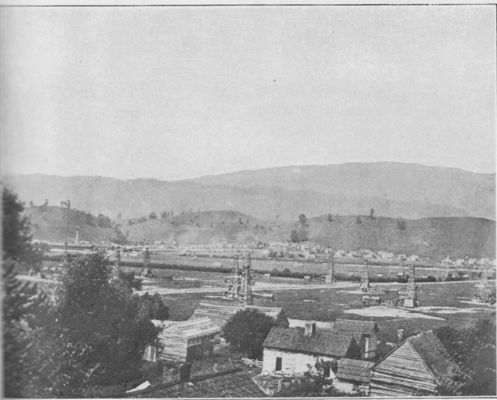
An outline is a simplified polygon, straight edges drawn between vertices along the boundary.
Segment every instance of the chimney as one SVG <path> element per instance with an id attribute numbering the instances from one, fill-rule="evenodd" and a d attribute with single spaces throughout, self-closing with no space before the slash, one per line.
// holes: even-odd
<path id="1" fill-rule="evenodd" d="M 401 328 L 398 328 L 397 336 L 398 338 L 398 342 L 401 342 L 404 338 L 405 329 L 403 327 L 399 327 Z"/>
<path id="2" fill-rule="evenodd" d="M 186 382 L 190 381 L 191 369 L 191 364 L 187 362 L 182 364 L 181 363 L 179 370 L 179 378 L 180 382 Z"/>
<path id="3" fill-rule="evenodd" d="M 310 337 L 314 335 L 316 331 L 316 323 L 312 322 L 306 322 L 305 324 L 305 328 L 304 335 Z"/>

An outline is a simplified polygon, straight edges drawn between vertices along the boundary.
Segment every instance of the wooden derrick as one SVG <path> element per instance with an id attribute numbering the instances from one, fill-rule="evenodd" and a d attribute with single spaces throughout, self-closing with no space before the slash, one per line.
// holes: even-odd
<path id="1" fill-rule="evenodd" d="M 145 249 L 143 253 L 143 266 L 141 274 L 143 278 L 144 277 L 154 278 L 155 277 L 151 269 L 151 259 L 150 252 L 148 247 L 145 247 Z"/>
<path id="2" fill-rule="evenodd" d="M 336 283 L 335 275 L 334 258 L 333 249 L 329 248 L 331 249 L 328 249 L 328 257 L 327 255 L 328 261 L 328 272 L 325 277 L 325 283 L 328 284 L 332 284 Z"/>
<path id="3" fill-rule="evenodd" d="M 120 248 L 119 246 L 116 250 L 115 254 L 115 258 L 114 263 L 111 267 L 111 279 L 117 279 L 119 276 L 120 265 L 121 261 Z"/>
<path id="4" fill-rule="evenodd" d="M 239 298 L 241 286 L 240 265 L 240 256 L 238 255 L 234 258 L 233 267 L 233 275 L 231 279 L 226 281 L 229 283 L 228 290 L 224 293 L 225 297 L 235 300 Z"/>
<path id="5" fill-rule="evenodd" d="M 368 262 L 366 259 L 362 270 L 361 275 L 360 289 L 364 292 L 368 292 L 370 287 L 369 279 Z"/>
<path id="6" fill-rule="evenodd" d="M 228 289 L 225 293 L 225 297 L 226 297 L 239 302 L 245 305 L 252 305 L 253 303 L 252 282 L 251 257 L 249 252 L 246 258 L 236 257 L 234 261 L 233 276 L 229 284 Z"/>
<path id="7" fill-rule="evenodd" d="M 407 286 L 405 293 L 405 297 L 403 299 L 403 307 L 414 308 L 419 305 L 418 298 L 418 287 L 415 282 L 415 269 L 414 265 L 410 265 L 410 271 Z"/>
<path id="8" fill-rule="evenodd" d="M 488 278 L 487 269 L 485 268 L 482 272 L 482 278 L 475 287 L 477 289 L 473 297 L 475 301 L 483 303 L 494 304 L 496 303 L 496 288 L 488 283 Z"/>
<path id="9" fill-rule="evenodd" d="M 242 282 L 241 283 L 241 297 L 240 299 L 244 305 L 253 305 L 252 287 L 252 283 L 251 260 L 251 256 L 249 252 L 247 258 L 243 260 Z"/>

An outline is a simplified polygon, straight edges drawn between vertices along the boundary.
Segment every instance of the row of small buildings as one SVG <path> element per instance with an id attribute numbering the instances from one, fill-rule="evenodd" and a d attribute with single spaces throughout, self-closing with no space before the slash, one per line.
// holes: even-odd
<path id="1" fill-rule="evenodd" d="M 316 362 L 326 362 L 332 366 L 325 371 L 327 376 L 339 392 L 378 396 L 437 395 L 443 389 L 444 393 L 455 393 L 461 381 L 461 371 L 450 358 L 445 348 L 433 332 L 424 332 L 401 340 L 382 358 L 378 359 L 379 330 L 376 322 L 339 319 L 319 328 L 315 322 L 306 322 L 304 327 L 290 327 L 289 322 L 281 308 L 250 306 L 230 303 L 222 304 L 202 302 L 188 321 L 153 321 L 159 331 L 157 343 L 146 350 L 145 359 L 149 361 L 167 360 L 179 363 L 203 358 L 214 353 L 224 345 L 221 336 L 222 326 L 238 311 L 245 308 L 252 308 L 272 317 L 277 322 L 264 341 L 261 373 L 252 380 L 266 396 L 276 394 L 282 386 L 277 383 L 315 371 Z"/>

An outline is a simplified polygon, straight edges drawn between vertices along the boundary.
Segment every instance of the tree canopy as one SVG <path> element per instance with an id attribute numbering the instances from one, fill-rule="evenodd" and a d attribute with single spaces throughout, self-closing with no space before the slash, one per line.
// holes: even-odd
<path id="1" fill-rule="evenodd" d="M 263 351 L 263 343 L 269 332 L 276 323 L 274 319 L 255 309 L 247 308 L 239 311 L 230 318 L 223 329 L 223 335 L 233 349 L 239 351 L 246 353 L 250 358 L 261 358 Z"/>
<path id="2" fill-rule="evenodd" d="M 462 390 L 462 394 L 467 395 L 496 395 L 496 338 L 495 323 L 485 319 L 480 319 L 473 328 L 457 329 L 447 326 L 439 328 L 434 331 L 437 336 L 442 342 L 447 349 L 452 359 L 460 365 L 463 371 L 467 376 L 467 381 Z"/>
<path id="3" fill-rule="evenodd" d="M 45 349 L 44 364 L 50 364 L 44 382 L 53 381 L 48 394 L 56 396 L 78 396 L 95 386 L 119 384 L 137 377 L 140 363 L 146 345 L 153 343 L 157 333 L 150 319 L 150 311 L 148 305 L 138 296 L 132 294 L 132 288 L 129 281 L 119 277 L 112 277 L 107 261 L 103 256 L 96 254 L 75 260 L 69 264 L 57 293 L 55 306 L 50 310 L 47 319 L 51 322 L 46 324 L 38 336 L 41 338 L 39 346 Z"/>
<path id="4" fill-rule="evenodd" d="M 28 350 L 32 342 L 28 336 L 33 322 L 33 313 L 45 299 L 43 293 L 39 293 L 36 286 L 21 282 L 16 276 L 21 264 L 30 263 L 39 263 L 40 259 L 39 255 L 31 245 L 31 238 L 29 234 L 29 221 L 22 216 L 23 206 L 18 200 L 16 195 L 4 187 L 3 192 L 3 216 L 2 220 L 3 238 L 2 267 L 3 294 L 2 298 L 3 308 L 2 312 L 3 324 L 3 346 L 4 396 L 9 397 L 21 397 L 25 379 L 30 367 L 30 362 Z"/>

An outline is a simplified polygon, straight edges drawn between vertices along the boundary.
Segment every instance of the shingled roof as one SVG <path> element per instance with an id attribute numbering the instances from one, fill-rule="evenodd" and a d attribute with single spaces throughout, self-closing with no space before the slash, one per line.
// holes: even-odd
<path id="1" fill-rule="evenodd" d="M 451 360 L 447 351 L 441 342 L 432 331 L 427 331 L 408 338 L 402 342 L 373 367 L 370 385 L 372 396 L 389 396 L 402 397 L 415 394 L 437 394 L 441 386 L 448 392 L 457 393 L 464 379 L 464 376 L 456 363 Z"/>
<path id="2" fill-rule="evenodd" d="M 271 317 L 277 321 L 282 317 L 286 319 L 284 316 L 282 308 L 272 307 L 247 306 L 240 304 L 227 303 L 222 304 L 206 302 L 201 302 L 195 310 L 190 318 L 191 320 L 208 317 L 219 326 L 223 327 L 231 317 L 239 311 L 245 309 L 255 309 Z"/>
<path id="3" fill-rule="evenodd" d="M 427 331 L 406 339 L 420 356 L 439 382 L 441 384 L 451 386 L 452 382 L 452 377 L 460 372 L 458 365 L 451 359 L 445 347 L 435 334 L 431 331 Z"/>
<path id="4" fill-rule="evenodd" d="M 369 361 L 349 359 L 347 358 L 343 358 L 338 360 L 338 366 L 336 374 L 335 374 L 338 379 L 365 383 L 369 383 L 370 379 L 371 369 L 375 363 Z"/>
<path id="5" fill-rule="evenodd" d="M 215 334 L 221 332 L 221 328 L 208 318 L 199 318 L 199 319 L 183 321 L 166 321 L 152 320 L 153 325 L 161 329 L 161 335 L 168 335 L 173 336 L 177 335 L 187 339 L 195 338 Z"/>
<path id="6" fill-rule="evenodd" d="M 238 369 L 197 377 L 193 377 L 190 382 L 176 382 L 160 385 L 142 392 L 133 394 L 133 397 L 158 398 L 208 398 L 231 397 L 265 397 L 266 395 L 256 384 L 250 376 L 242 370 Z"/>
<path id="7" fill-rule="evenodd" d="M 337 319 L 333 324 L 332 329 L 337 331 L 350 332 L 359 332 L 363 334 L 368 334 L 374 331 L 378 331 L 378 327 L 375 321 L 370 321 L 358 320 L 344 319 Z"/>
<path id="8" fill-rule="evenodd" d="M 353 334 L 355 339 L 357 343 L 361 342 L 362 336 L 371 334 L 372 331 L 378 332 L 378 328 L 377 324 L 373 321 L 354 320 L 346 319 L 338 319 L 332 323 L 331 329 L 335 331 L 344 333 Z"/>
<path id="9" fill-rule="evenodd" d="M 299 328 L 293 328 L 273 327 L 266 338 L 263 344 L 264 348 L 271 348 L 303 353 L 323 355 L 335 357 L 346 357 L 357 345 L 353 335 L 344 333 L 327 330 L 319 330 L 313 333 L 312 336 L 306 336 L 303 329 Z"/>

